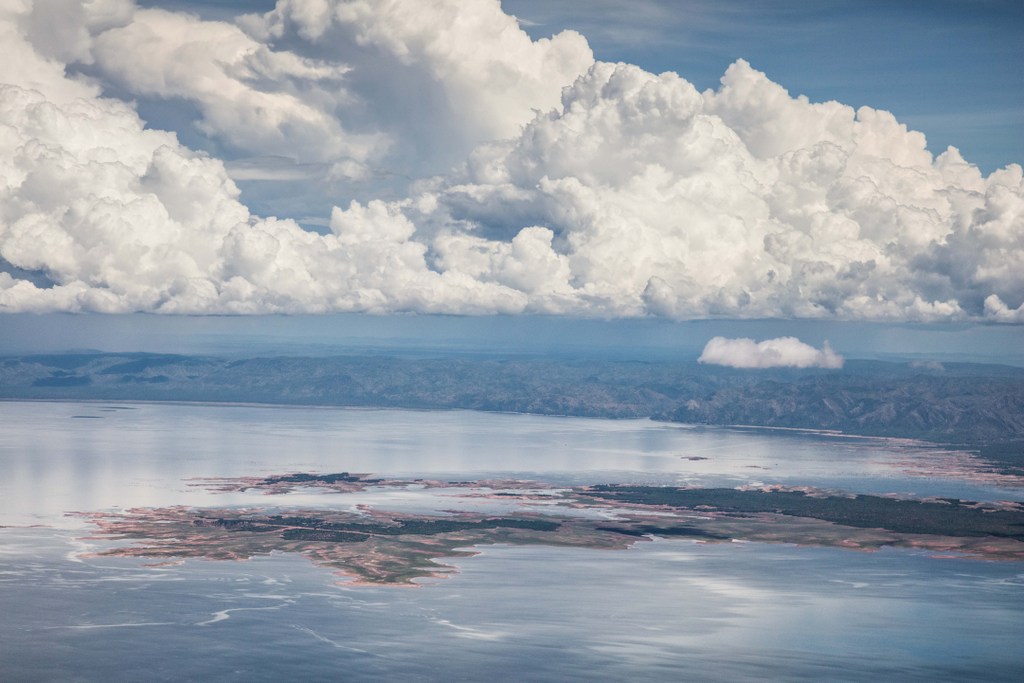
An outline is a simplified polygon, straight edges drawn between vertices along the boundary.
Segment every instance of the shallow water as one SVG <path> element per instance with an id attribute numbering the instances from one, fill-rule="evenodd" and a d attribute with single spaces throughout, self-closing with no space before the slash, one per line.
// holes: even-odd
<path id="1" fill-rule="evenodd" d="M 460 572 L 447 578 L 423 580 L 420 589 L 355 586 L 299 557 L 278 554 L 245 562 L 200 561 L 156 568 L 129 558 L 84 559 L 79 552 L 96 543 L 66 511 L 138 506 L 280 503 L 348 507 L 359 501 L 394 510 L 501 504 L 453 499 L 442 491 L 373 490 L 345 497 L 312 492 L 267 497 L 260 493 L 218 494 L 186 485 L 190 477 L 230 477 L 299 471 L 364 472 L 382 476 L 475 479 L 496 476 L 534 478 L 558 484 L 617 482 L 723 485 L 782 483 L 995 500 L 1024 498 L 1022 489 L 950 475 L 919 476 L 905 466 L 909 456 L 942 464 L 942 453 L 899 442 L 621 421 L 468 413 L 181 405 L 0 403 L 0 525 L 43 524 L 44 528 L 0 528 L 0 677 L 4 680 L 669 680 L 816 679 L 1019 680 L 1024 664 L 1018 638 L 1024 630 L 1024 565 L 934 558 L 918 551 L 888 549 L 875 553 L 752 543 L 701 544 L 683 540 L 642 542 L 625 551 L 493 546 L 455 562 Z"/>
<path id="2" fill-rule="evenodd" d="M 0 402 L 0 524 L 72 524 L 62 517 L 65 511 L 120 507 L 245 502 L 252 497 L 216 498 L 185 483 L 194 477 L 232 477 L 300 471 L 327 472 L 362 472 L 384 477 L 425 477 L 459 480 L 493 477 L 537 479 L 556 484 L 631 483 L 719 486 L 767 483 L 806 485 L 868 493 L 895 493 L 983 500 L 1024 500 L 1024 488 L 973 481 L 962 477 L 920 476 L 903 466 L 908 457 L 943 469 L 945 455 L 940 449 L 920 448 L 895 440 L 838 437 L 806 433 L 693 427 L 640 420 L 609 420 L 484 413 L 201 405 Z"/>

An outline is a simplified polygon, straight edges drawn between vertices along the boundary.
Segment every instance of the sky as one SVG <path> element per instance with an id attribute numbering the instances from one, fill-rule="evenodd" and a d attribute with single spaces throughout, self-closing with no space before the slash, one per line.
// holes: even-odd
<path id="1" fill-rule="evenodd" d="M 952 144 L 986 173 L 1024 158 L 1024 70 L 1018 66 L 1024 57 L 1021 34 L 1024 29 L 1024 6 L 1017 2 L 944 0 L 878 0 L 683 2 L 668 0 L 557 2 L 510 0 L 502 5 L 528 22 L 525 29 L 535 37 L 566 28 L 580 29 L 602 60 L 633 62 L 652 72 L 677 71 L 701 90 L 715 87 L 727 67 L 740 56 L 794 94 L 804 94 L 814 101 L 836 100 L 855 107 L 868 106 L 888 110 L 910 127 L 926 134 L 929 149 L 938 154 Z"/>
<path id="2" fill-rule="evenodd" d="M 1024 74 L 1024 8 L 1015 2 L 878 1 L 788 2 L 456 0 L 347 0 L 252 2 L 0 1 L 0 228 L 0 322 L 10 340 L 31 338 L 29 315 L 50 315 L 75 337 L 92 325 L 60 314 L 128 316 L 129 325 L 152 326 L 156 316 L 266 316 L 264 328 L 338 315 L 341 328 L 375 328 L 364 316 L 395 316 L 409 330 L 434 316 L 466 318 L 480 336 L 498 320 L 519 321 L 525 330 L 601 323 L 612 347 L 622 330 L 678 330 L 704 320 L 709 337 L 735 323 L 758 339 L 799 329 L 805 342 L 831 334 L 834 348 L 873 353 L 870 339 L 897 330 L 975 329 L 992 343 L 946 349 L 951 354 L 1003 345 L 1005 357 L 1019 353 L 1024 312 Z"/>

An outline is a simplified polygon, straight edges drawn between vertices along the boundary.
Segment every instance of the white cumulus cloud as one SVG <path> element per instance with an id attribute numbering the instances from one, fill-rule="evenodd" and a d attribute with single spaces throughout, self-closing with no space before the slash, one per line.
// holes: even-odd
<path id="1" fill-rule="evenodd" d="M 745 369 L 756 369 L 781 367 L 837 369 L 843 367 L 843 358 L 834 352 L 827 341 L 820 350 L 802 342 L 794 337 L 783 337 L 757 342 L 749 338 L 740 338 L 732 339 L 721 337 L 713 337 L 706 345 L 698 361 L 702 363 Z"/>
<path id="2" fill-rule="evenodd" d="M 172 133 L 147 129 L 130 104 L 99 96 L 98 88 L 83 78 L 69 78 L 59 64 L 39 52 L 30 41 L 28 4 L 8 3 L 2 30 L 7 58 L 0 83 L 0 311 L 68 311 L 198 313 L 326 312 L 330 311 L 519 312 L 526 295 L 502 285 L 482 282 L 458 272 L 437 272 L 426 263 L 426 245 L 411 239 L 415 229 L 400 211 L 381 202 L 354 204 L 331 218 L 331 235 L 307 233 L 293 221 L 253 216 L 239 200 L 239 192 L 220 161 L 184 148 Z"/>
<path id="3" fill-rule="evenodd" d="M 953 148 L 933 158 L 923 137 L 883 111 L 795 97 L 741 59 L 727 70 L 718 89 L 701 92 L 677 73 L 652 74 L 632 65 L 595 62 L 584 37 L 571 32 L 533 41 L 495 0 L 279 1 L 274 11 L 228 23 L 134 6 L 126 0 L 0 0 L 0 271 L 0 311 L 69 310 L 237 313 L 360 311 L 641 316 L 1024 322 L 1024 172 L 1016 163 L 985 177 Z M 338 187 L 358 179 L 366 189 L 384 166 L 394 169 L 379 195 L 339 198 L 332 212 L 315 220 L 328 234 L 309 233 L 293 221 L 257 216 L 249 210 L 221 160 L 183 145 L 174 133 L 147 127 L 125 96 L 188 103 L 197 132 L 249 158 L 231 166 L 254 177 L 306 177 L 317 168 Z"/>
<path id="4" fill-rule="evenodd" d="M 729 68 L 718 91 L 697 92 L 690 83 L 672 73 L 653 75 L 630 65 L 598 63 L 564 92 L 561 107 L 537 116 L 517 138 L 480 147 L 459 173 L 432 188 L 435 211 L 419 220 L 443 233 L 473 233 L 480 241 L 477 251 L 493 251 L 513 241 L 520 228 L 551 230 L 553 253 L 569 267 L 547 289 L 566 292 L 577 310 L 612 315 L 780 317 L 892 320 L 1015 319 L 1024 300 L 1024 185 L 1018 164 L 984 177 L 952 148 L 933 160 L 920 133 L 909 130 L 887 112 L 795 98 L 742 60 Z M 553 312 L 566 309 L 564 296 L 555 304 L 533 297 L 532 307 Z M 445 266 L 460 266 L 451 253 L 441 250 Z M 484 270 L 479 277 L 498 279 L 499 273 Z"/>
<path id="5" fill-rule="evenodd" d="M 352 100 L 344 79 L 349 68 L 343 64 L 303 58 L 287 51 L 278 51 L 251 38 L 235 25 L 216 21 L 202 21 L 192 16 L 154 9 L 136 11 L 128 24 L 101 32 L 94 40 L 92 52 L 99 71 L 115 83 L 140 95 L 189 99 L 197 105 L 201 117 L 197 122 L 198 131 L 246 152 L 292 156 L 303 161 L 337 161 L 345 158 L 363 162 L 387 143 L 382 132 L 353 133 L 332 111 Z"/>

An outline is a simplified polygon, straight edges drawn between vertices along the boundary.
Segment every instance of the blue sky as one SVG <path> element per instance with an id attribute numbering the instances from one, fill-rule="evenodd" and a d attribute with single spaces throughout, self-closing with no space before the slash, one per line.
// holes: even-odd
<path id="1" fill-rule="evenodd" d="M 1018 361 L 1024 312 L 1024 129 L 1024 7 L 1020 3 L 923 1 L 733 2 L 479 0 L 393 3 L 153 2 L 89 3 L 58 13 L 50 3 L 26 4 L 1 20 L 8 61 L 0 67 L 1 122 L 7 125 L 0 192 L 0 301 L 11 349 L 55 328 L 23 314 L 48 314 L 74 338 L 98 347 L 104 324 L 62 314 L 118 315 L 121 340 L 126 325 L 172 333 L 202 328 L 204 314 L 225 334 L 324 339 L 476 338 L 481 343 L 594 338 L 605 348 L 677 349 L 693 355 L 708 334 L 798 336 L 852 354 L 939 353 Z"/>

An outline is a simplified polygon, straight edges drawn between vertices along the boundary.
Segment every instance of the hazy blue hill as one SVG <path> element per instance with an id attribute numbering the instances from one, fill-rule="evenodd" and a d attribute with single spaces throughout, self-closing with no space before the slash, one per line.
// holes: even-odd
<path id="1" fill-rule="evenodd" d="M 424 357 L 345 356 L 331 357 L 279 357 L 240 359 L 185 355 L 77 353 L 10 357 L 0 360 L 0 398 L 245 402 L 285 404 L 482 410 L 599 417 L 646 417 L 681 422 L 721 425 L 733 424 L 835 430 L 856 434 L 918 438 L 984 448 L 989 457 L 1005 463 L 1024 464 L 1024 368 L 960 363 L 942 366 L 851 360 L 842 370 L 739 370 L 688 362 L 644 362 L 594 359 L 492 358 L 474 356 Z"/>

